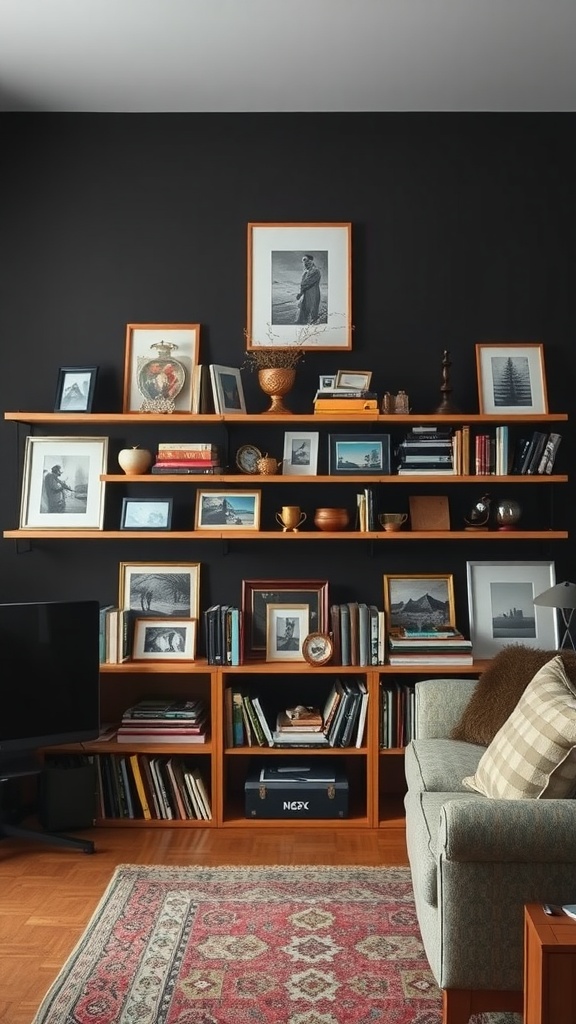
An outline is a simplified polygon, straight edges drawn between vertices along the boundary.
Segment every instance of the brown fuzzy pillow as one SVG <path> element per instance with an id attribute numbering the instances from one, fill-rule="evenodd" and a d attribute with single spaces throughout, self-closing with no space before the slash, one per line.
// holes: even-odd
<path id="1" fill-rule="evenodd" d="M 530 648 L 523 645 L 509 645 L 500 651 L 479 678 L 477 686 L 459 722 L 453 729 L 451 738 L 485 746 L 489 745 L 498 731 L 511 714 L 528 684 L 543 665 L 559 653 L 570 681 L 576 682 L 576 651 L 548 651 Z"/>

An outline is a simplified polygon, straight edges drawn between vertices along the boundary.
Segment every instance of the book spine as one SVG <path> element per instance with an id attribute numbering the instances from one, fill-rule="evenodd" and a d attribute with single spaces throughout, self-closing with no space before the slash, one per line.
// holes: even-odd
<path id="1" fill-rule="evenodd" d="M 219 459 L 215 458 L 197 459 L 188 458 L 186 459 L 177 458 L 169 459 L 162 457 L 155 460 L 154 466 L 182 467 L 187 468 L 196 468 L 205 469 L 219 465 Z"/>
<path id="2" fill-rule="evenodd" d="M 179 452 L 206 452 L 208 453 L 217 451 L 217 446 L 211 443 L 188 443 L 167 442 L 157 444 L 157 451 L 168 452 L 176 451 Z"/>

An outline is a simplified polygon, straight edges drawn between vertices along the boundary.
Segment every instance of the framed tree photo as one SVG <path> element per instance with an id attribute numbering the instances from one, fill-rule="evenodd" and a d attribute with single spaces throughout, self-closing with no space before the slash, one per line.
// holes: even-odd
<path id="1" fill-rule="evenodd" d="M 548 414 L 547 391 L 544 364 L 544 346 L 538 343 L 481 343 L 476 345 L 476 356 L 480 414 Z"/>
<path id="2" fill-rule="evenodd" d="M 264 348 L 289 348 L 295 346 L 311 350 L 350 350 L 352 346 L 351 297 L 351 223 L 249 223 L 248 227 L 247 320 L 246 334 L 248 351 Z"/>

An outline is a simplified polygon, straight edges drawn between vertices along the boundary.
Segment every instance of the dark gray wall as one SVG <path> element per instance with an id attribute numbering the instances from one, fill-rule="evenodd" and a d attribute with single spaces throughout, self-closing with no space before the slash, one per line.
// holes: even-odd
<path id="1" fill-rule="evenodd" d="M 344 368 L 372 368 L 377 391 L 407 389 L 414 411 L 429 411 L 439 404 L 443 348 L 451 351 L 453 397 L 468 413 L 478 410 L 474 343 L 485 340 L 544 342 L 550 408 L 571 412 L 574 392 L 576 143 L 574 115 L 465 114 L 109 115 L 1 114 L 3 149 L 0 197 L 0 330 L 3 370 L 0 379 L 2 409 L 52 410 L 59 365 L 99 364 L 101 383 L 96 409 L 121 409 L 125 327 L 128 322 L 201 322 L 201 361 L 239 366 L 243 361 L 246 312 L 246 226 L 249 221 L 351 221 L 353 225 L 353 352 L 308 354 L 289 403 L 295 412 L 309 409 L 319 373 Z M 385 544 L 375 550 L 359 544 L 230 544 L 227 554 L 218 544 L 197 542 L 185 542 L 0 542 L 0 601 L 93 596 L 106 603 L 116 599 L 119 560 L 201 560 L 203 602 L 239 601 L 242 578 L 294 576 L 331 579 L 333 600 L 366 599 L 382 605 L 383 572 L 454 572 L 459 624 L 466 629 L 465 559 L 555 558 L 558 578 L 575 578 L 572 544 Z M 18 427 L 2 422 L 0 436 L 5 470 L 0 499 L 2 529 L 17 526 L 21 467 Z M 236 443 L 251 441 L 281 457 L 283 431 L 244 429 L 233 436 Z M 113 453 L 125 443 L 155 444 L 159 432 L 133 427 L 111 432 Z M 454 526 L 478 490 L 449 489 Z M 266 407 L 252 375 L 242 374 L 250 412 Z M 380 493 L 381 506 L 406 507 L 409 488 Z M 296 487 L 290 497 L 309 511 L 326 501 Z M 115 527 L 121 488 L 109 488 L 108 524 Z M 266 496 L 266 515 L 270 518 L 289 492 L 286 488 Z M 557 467 L 567 469 L 573 462 L 568 425 Z M 536 524 L 540 511 L 524 489 L 525 525 Z M 555 511 L 567 521 L 571 489 L 557 495 Z M 354 505 L 354 493 L 335 488 L 330 503 Z M 181 486 L 179 517 L 192 515 Z"/>

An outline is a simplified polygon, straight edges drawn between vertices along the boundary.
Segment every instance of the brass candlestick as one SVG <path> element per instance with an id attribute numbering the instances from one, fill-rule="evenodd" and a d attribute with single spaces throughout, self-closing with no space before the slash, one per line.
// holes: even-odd
<path id="1" fill-rule="evenodd" d="M 452 401 L 450 397 L 452 390 L 450 383 L 450 371 L 451 363 L 448 350 L 444 350 L 443 354 L 442 369 L 442 382 L 441 389 L 442 399 L 440 405 L 436 408 L 435 413 L 440 415 L 444 414 L 457 413 L 460 411 L 456 405 Z"/>

